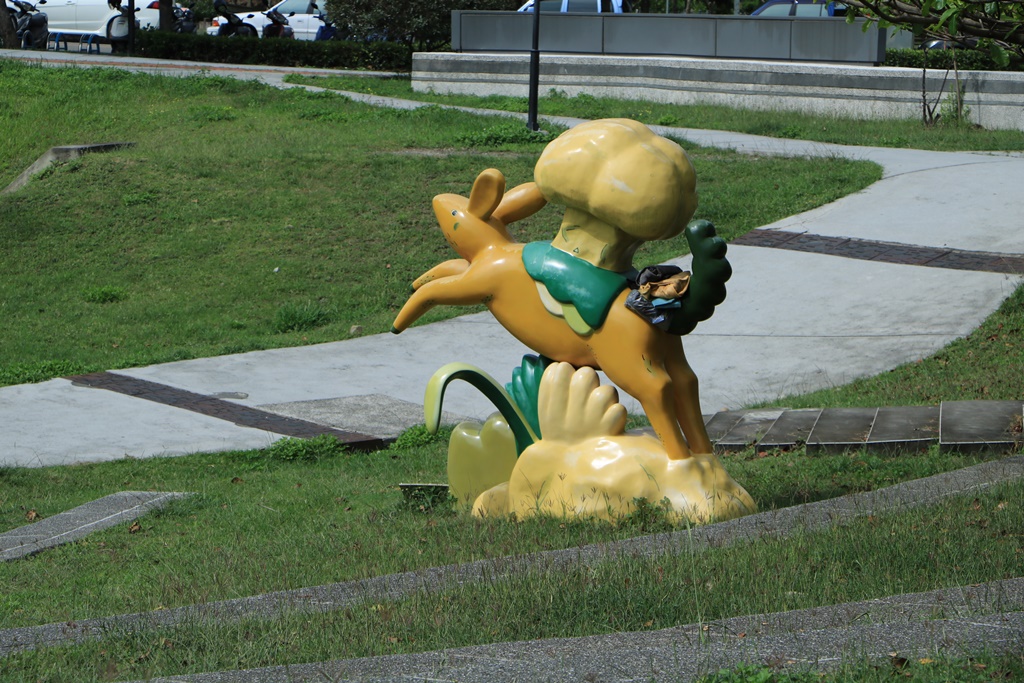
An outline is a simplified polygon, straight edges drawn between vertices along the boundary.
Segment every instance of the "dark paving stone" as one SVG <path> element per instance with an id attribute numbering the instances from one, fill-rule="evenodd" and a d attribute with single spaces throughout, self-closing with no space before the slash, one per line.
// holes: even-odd
<path id="1" fill-rule="evenodd" d="M 764 247 L 832 255 L 847 258 L 951 269 L 1019 274 L 1024 272 L 1024 256 L 958 250 L 867 240 L 774 230 L 754 230 L 731 242 L 737 245 Z"/>
<path id="2" fill-rule="evenodd" d="M 1006 450 L 1015 446 L 1021 442 L 1022 412 L 1022 401 L 951 401 L 941 403 L 940 424 L 940 449 L 949 451 L 972 452 L 992 450 Z"/>
<path id="3" fill-rule="evenodd" d="M 821 413 L 821 409 L 786 410 L 758 442 L 758 448 L 762 450 L 775 449 L 791 449 L 800 444 L 805 443 L 813 427 Z"/>
<path id="4" fill-rule="evenodd" d="M 762 230 L 754 230 L 733 240 L 731 244 L 750 246 L 757 246 L 769 248 L 781 248 L 779 246 L 803 233 L 792 232 L 777 230 Z"/>
<path id="5" fill-rule="evenodd" d="M 803 252 L 827 254 L 836 254 L 841 252 L 850 239 L 846 238 L 826 236 L 807 233 L 803 233 L 792 239 L 781 244 L 778 248 Z"/>
<path id="6" fill-rule="evenodd" d="M 705 426 L 710 440 L 714 443 L 718 441 L 734 427 L 742 418 L 746 411 L 721 411 L 711 416 L 710 420 L 706 421 Z"/>
<path id="7" fill-rule="evenodd" d="M 353 450 L 378 450 L 387 444 L 387 440 L 363 434 L 336 429 L 304 420 L 276 414 L 204 395 L 149 381 L 109 372 L 98 372 L 84 375 L 71 376 L 66 378 L 78 386 L 103 389 L 175 407 L 231 422 L 237 425 L 297 438 L 310 438 L 324 434 L 330 434 Z"/>
<path id="8" fill-rule="evenodd" d="M 885 407 L 879 408 L 866 444 L 867 450 L 874 452 L 889 452 L 919 450 L 926 449 L 939 439 L 939 418 L 940 408 L 936 406 L 912 406 L 910 407 Z"/>
<path id="9" fill-rule="evenodd" d="M 869 436 L 877 408 L 829 408 L 823 410 L 807 438 L 806 447 L 808 453 L 821 452 L 842 452 L 849 449 L 863 446 Z"/>
<path id="10" fill-rule="evenodd" d="M 985 271 L 1013 274 L 1024 272 L 1024 258 L 1015 256 L 1004 256 L 973 252 L 955 251 L 950 251 L 945 254 L 931 261 L 927 265 L 934 267 L 962 270 Z"/>
<path id="11" fill-rule="evenodd" d="M 776 421 L 783 413 L 785 409 L 746 410 L 741 418 L 729 431 L 715 442 L 715 452 L 733 452 L 743 450 L 758 442 L 761 437 L 770 430 Z"/>

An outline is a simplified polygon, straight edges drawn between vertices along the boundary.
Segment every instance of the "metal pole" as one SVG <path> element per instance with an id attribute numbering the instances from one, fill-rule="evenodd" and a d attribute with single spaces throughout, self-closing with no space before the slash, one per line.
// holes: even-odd
<path id="1" fill-rule="evenodd" d="M 534 19 L 533 23 L 532 44 L 530 55 L 529 93 L 528 116 L 527 124 L 530 131 L 539 131 L 538 118 L 539 61 L 540 0 L 534 0 L 533 9 Z"/>
<path id="2" fill-rule="evenodd" d="M 127 52 L 129 56 L 133 56 L 135 51 L 136 28 L 135 21 L 136 7 L 135 0 L 128 0 L 128 10 L 129 14 L 128 21 L 128 47 Z"/>

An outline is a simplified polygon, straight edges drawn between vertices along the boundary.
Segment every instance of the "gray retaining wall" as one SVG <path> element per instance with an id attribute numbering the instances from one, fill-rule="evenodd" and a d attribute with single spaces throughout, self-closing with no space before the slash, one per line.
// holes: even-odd
<path id="1" fill-rule="evenodd" d="M 708 103 L 744 108 L 795 111 L 873 119 L 921 117 L 922 102 L 922 73 L 919 69 L 850 65 L 647 56 L 541 54 L 540 91 L 542 95 L 554 88 L 570 96 L 585 94 L 681 104 Z M 412 79 L 414 91 L 464 94 L 528 96 L 528 53 L 416 53 L 413 58 Z M 1024 130 L 1024 73 L 960 71 L 972 122 L 988 128 Z M 953 74 L 940 70 L 929 70 L 924 84 L 931 103 L 944 98 L 953 90 Z"/>
<path id="2" fill-rule="evenodd" d="M 691 14 L 623 14 L 541 13 L 539 43 L 541 51 L 563 53 L 639 55 L 798 60 L 874 64 L 884 62 L 889 31 L 859 19 L 850 23 L 838 18 L 806 18 L 734 16 Z M 452 12 L 452 49 L 456 52 L 527 51 L 532 45 L 533 13 L 466 10 Z M 912 37 L 904 31 L 888 47 L 909 47 Z"/>

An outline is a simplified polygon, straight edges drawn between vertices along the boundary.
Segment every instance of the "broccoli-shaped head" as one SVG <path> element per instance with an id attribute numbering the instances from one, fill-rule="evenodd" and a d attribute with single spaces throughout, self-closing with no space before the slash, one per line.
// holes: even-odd
<path id="1" fill-rule="evenodd" d="M 633 238 L 645 241 L 671 238 L 679 234 L 692 217 L 697 206 L 695 173 L 683 149 L 676 143 L 657 135 L 643 124 L 627 119 L 606 119 L 581 124 L 567 131 L 547 145 L 535 168 L 535 180 L 544 197 L 552 203 L 581 210 L 621 230 Z"/>

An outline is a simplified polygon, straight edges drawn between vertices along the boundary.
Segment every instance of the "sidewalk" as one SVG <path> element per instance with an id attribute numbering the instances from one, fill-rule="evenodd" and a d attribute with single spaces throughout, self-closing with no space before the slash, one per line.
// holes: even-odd
<path id="1" fill-rule="evenodd" d="M 689 361 L 700 379 L 703 412 L 709 413 L 843 383 L 925 357 L 972 330 L 1020 284 L 1024 266 L 1024 194 L 1024 157 L 1015 154 L 930 152 L 841 146 L 710 131 L 658 128 L 702 144 L 764 154 L 838 156 L 875 161 L 885 168 L 884 178 L 867 189 L 820 208 L 769 225 L 728 247 L 734 271 L 726 301 L 684 341 Z M 453 360 L 476 364 L 504 383 L 527 350 L 484 313 L 411 329 L 400 335 L 382 334 L 316 346 L 256 352 L 117 371 L 112 376 L 146 381 L 144 393 L 171 398 L 162 403 L 62 379 L 0 389 L 0 464 L 31 466 L 266 446 L 298 423 L 260 418 L 268 413 L 373 437 L 388 438 L 422 419 L 420 407 L 426 382 L 436 369 Z M 278 87 L 289 69 L 162 62 L 90 55 L 0 51 L 0 55 L 48 64 L 109 65 L 168 74 L 207 72 L 262 80 Z M 444 407 L 454 415 L 484 418 L 492 410 L 470 387 L 452 385 Z M 204 414 L 177 407 L 190 402 L 214 406 Z M 354 98 L 384 105 L 384 98 L 350 94 Z M 253 419 L 241 418 L 236 408 L 256 409 Z M 394 106 L 421 106 L 397 100 Z"/>

